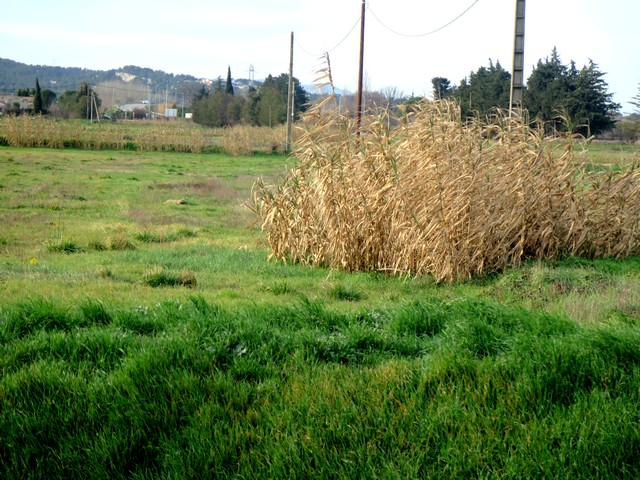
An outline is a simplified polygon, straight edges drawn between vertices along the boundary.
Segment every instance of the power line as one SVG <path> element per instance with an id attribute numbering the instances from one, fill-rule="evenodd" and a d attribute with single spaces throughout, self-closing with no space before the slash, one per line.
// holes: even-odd
<path id="1" fill-rule="evenodd" d="M 310 56 L 318 57 L 325 53 L 330 53 L 334 51 L 343 44 L 361 22 L 361 18 L 359 16 L 358 18 L 350 29 L 346 34 L 335 46 L 330 49 L 320 52 L 316 54 L 312 53 L 307 50 L 299 43 L 297 39 L 295 41 L 296 45 L 305 53 Z"/>
<path id="2" fill-rule="evenodd" d="M 419 34 L 406 34 L 395 30 L 391 28 L 387 25 L 375 14 L 373 10 L 369 6 L 369 11 L 378 22 L 385 28 L 391 32 L 399 36 L 411 38 L 428 36 L 436 33 L 446 28 L 454 23 L 461 18 L 473 7 L 477 4 L 479 0 L 475 0 L 473 4 L 472 4 L 461 13 L 457 16 L 447 23 L 434 30 Z"/>

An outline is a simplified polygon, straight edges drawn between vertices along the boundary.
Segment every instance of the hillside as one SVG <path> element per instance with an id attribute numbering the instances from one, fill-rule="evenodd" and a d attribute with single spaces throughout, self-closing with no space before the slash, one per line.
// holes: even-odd
<path id="1" fill-rule="evenodd" d="M 63 67 L 40 65 L 29 65 L 8 59 L 0 58 L 0 93 L 13 94 L 20 88 L 34 88 L 36 75 L 42 88 L 50 89 L 58 94 L 75 89 L 83 82 L 87 82 L 92 85 L 116 83 L 129 85 L 133 89 L 145 89 L 149 88 L 153 91 L 175 90 L 180 92 L 187 85 L 199 84 L 203 81 L 190 75 L 176 75 L 153 69 L 129 65 L 121 68 L 104 71 L 72 67 Z"/>

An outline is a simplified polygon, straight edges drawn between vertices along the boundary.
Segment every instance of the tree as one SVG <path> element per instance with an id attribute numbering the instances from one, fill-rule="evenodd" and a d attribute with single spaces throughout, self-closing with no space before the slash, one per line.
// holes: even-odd
<path id="1" fill-rule="evenodd" d="M 38 77 L 36 77 L 35 91 L 33 104 L 33 108 L 34 114 L 38 115 L 43 113 L 44 108 L 43 107 L 43 102 L 41 89 L 39 83 Z"/>
<path id="2" fill-rule="evenodd" d="M 390 108 L 398 104 L 403 95 L 402 91 L 398 87 L 392 86 L 383 87 L 380 92 L 385 101 L 385 107 Z"/>
<path id="3" fill-rule="evenodd" d="M 472 71 L 468 79 L 463 79 L 458 87 L 453 92 L 452 96 L 457 99 L 460 104 L 463 117 L 475 116 L 479 116 L 483 117 L 491 114 L 492 110 L 498 108 L 508 110 L 509 102 L 510 82 L 511 74 L 502 68 L 498 61 L 495 66 L 491 60 L 489 67 L 481 67 L 475 72 Z"/>
<path id="4" fill-rule="evenodd" d="M 56 100 L 57 96 L 56 93 L 51 90 L 47 89 L 43 89 L 41 92 L 42 104 L 43 111 L 46 113 Z"/>
<path id="5" fill-rule="evenodd" d="M 272 126 L 286 122 L 288 90 L 288 74 L 282 74 L 278 77 L 268 76 L 258 90 L 251 88 L 246 98 L 241 95 L 233 95 L 228 88 L 231 79 L 229 68 L 226 85 L 218 77 L 218 84 L 214 83 L 213 90 L 207 92 L 203 88 L 193 99 L 193 122 L 208 126 L 218 127 L 231 126 L 242 122 L 254 125 L 268 125 Z M 297 115 L 308 108 L 308 97 L 298 80 L 294 78 L 294 113 Z"/>
<path id="6" fill-rule="evenodd" d="M 435 100 L 439 100 L 447 98 L 453 95 L 453 89 L 450 80 L 444 77 L 433 77 L 431 81 L 433 88 L 433 97 Z"/>
<path id="7" fill-rule="evenodd" d="M 232 96 L 234 95 L 234 91 L 232 83 L 231 73 L 230 66 L 228 66 L 227 79 L 226 78 L 225 91 L 226 93 L 231 95 Z"/>
<path id="8" fill-rule="evenodd" d="M 216 89 L 193 101 L 193 119 L 196 123 L 207 126 L 216 127 L 221 127 L 232 126 L 239 123 L 243 120 L 244 105 L 246 101 L 242 96 L 234 96 L 223 90 Z"/>
<path id="9" fill-rule="evenodd" d="M 532 116 L 559 130 L 567 130 L 585 135 L 601 133 L 613 127 L 615 123 L 615 115 L 621 106 L 612 100 L 613 96 L 607 91 L 608 85 L 603 79 L 604 73 L 600 72 L 596 64 L 590 60 L 588 65 L 579 70 L 573 61 L 567 66 L 562 63 L 555 47 L 550 57 L 539 61 L 528 79 L 524 97 L 524 106 Z"/>
<path id="10" fill-rule="evenodd" d="M 276 86 L 269 82 L 265 81 L 259 92 L 259 99 L 257 109 L 257 124 L 263 126 L 267 126 L 271 127 L 275 125 L 285 123 L 287 112 L 287 96 L 283 95 L 281 91 Z"/>
<path id="11" fill-rule="evenodd" d="M 631 99 L 634 101 L 628 102 L 631 104 L 636 107 L 636 112 L 639 113 L 640 113 L 640 83 L 638 86 L 638 94 Z"/>
<path id="12" fill-rule="evenodd" d="M 614 127 L 616 122 L 615 116 L 621 106 L 613 101 L 613 95 L 607 91 L 608 85 L 603 79 L 604 73 L 599 71 L 596 64 L 590 59 L 589 64 L 584 66 L 578 73 L 572 64 L 571 75 L 569 79 L 571 95 L 567 103 L 569 116 L 574 125 L 573 131 L 586 136 L 604 132 Z"/>
<path id="13" fill-rule="evenodd" d="M 259 91 L 260 98 L 269 98 L 268 103 L 273 107 L 276 102 L 279 106 L 283 100 L 284 115 L 279 112 L 277 116 L 272 116 L 272 118 L 279 118 L 278 123 L 282 123 L 286 122 L 286 117 L 289 79 L 289 75 L 285 73 L 281 73 L 278 77 L 268 76 L 263 83 Z M 294 111 L 295 119 L 299 119 L 299 114 L 305 112 L 309 106 L 309 98 L 306 91 L 302 87 L 298 79 L 294 77 L 293 80 L 294 92 L 293 90 Z M 280 97 L 278 101 L 271 97 Z M 266 123 L 260 123 L 263 125 Z"/>
<path id="14" fill-rule="evenodd" d="M 568 68 L 561 62 L 556 47 L 552 51 L 551 56 L 539 61 L 527 81 L 526 88 L 524 94 L 524 105 L 532 117 L 536 117 L 545 122 L 555 121 L 558 117 L 559 111 L 566 102 L 567 95 L 570 89 Z"/>
<path id="15" fill-rule="evenodd" d="M 24 88 L 20 88 L 19 90 L 18 88 L 16 95 L 20 97 L 30 97 L 34 95 L 35 94 L 35 90 L 34 89 Z"/>
<path id="16" fill-rule="evenodd" d="M 66 117 L 87 119 L 91 117 L 92 105 L 91 107 L 92 94 L 97 107 L 101 106 L 101 99 L 96 94 L 92 92 L 89 86 L 86 82 L 83 82 L 77 90 L 66 91 L 59 97 L 58 104 L 61 108 L 61 115 Z"/>

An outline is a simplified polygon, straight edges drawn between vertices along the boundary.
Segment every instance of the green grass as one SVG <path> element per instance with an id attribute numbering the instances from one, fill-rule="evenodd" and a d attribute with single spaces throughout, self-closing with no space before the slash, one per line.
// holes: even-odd
<path id="1" fill-rule="evenodd" d="M 640 477 L 640 258 L 587 260 L 578 258 L 526 263 L 522 267 L 451 285 L 438 285 L 430 277 L 404 278 L 375 273 L 350 273 L 271 262 L 252 211 L 245 207 L 255 177 L 281 175 L 290 160 L 275 155 L 231 158 L 226 155 L 1 148 L 0 153 L 0 460 L 0 478 L 529 478 L 635 478 Z M 591 161 L 609 169 L 621 155 L 636 155 L 598 145 Z M 165 203 L 185 198 L 186 204 Z"/>
<path id="2" fill-rule="evenodd" d="M 311 478 L 447 478 L 456 477 L 633 478 L 640 474 L 640 411 L 640 331 L 632 326 L 583 327 L 568 319 L 489 301 L 463 299 L 447 302 L 432 298 L 383 310 L 345 314 L 304 299 L 286 307 L 223 308 L 196 294 L 184 302 L 167 301 L 148 307 L 118 308 L 91 299 L 70 307 L 39 299 L 1 309 L 0 409 L 0 468 L 6 478 L 28 474 L 33 478 L 118 478 L 134 476 L 153 478 Z"/>

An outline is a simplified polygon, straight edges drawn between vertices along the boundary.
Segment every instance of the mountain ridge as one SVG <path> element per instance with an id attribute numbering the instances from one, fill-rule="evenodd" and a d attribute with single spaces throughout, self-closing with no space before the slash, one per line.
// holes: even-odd
<path id="1" fill-rule="evenodd" d="M 33 65 L 15 61 L 10 59 L 0 58 L 0 93 L 13 94 L 20 88 L 34 88 L 37 76 L 41 88 L 51 90 L 58 94 L 68 90 L 75 90 L 81 83 L 86 82 L 92 85 L 96 85 L 112 81 L 121 81 L 127 83 L 133 83 L 153 89 L 176 89 L 182 84 L 203 84 L 211 81 L 207 79 L 200 79 L 194 76 L 182 74 L 176 75 L 159 70 L 131 65 L 126 65 L 117 69 L 105 70 L 96 70 L 77 67 L 63 67 L 43 65 Z"/>

